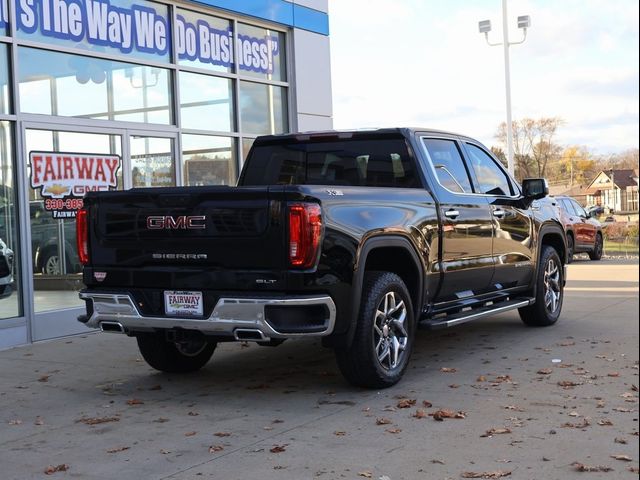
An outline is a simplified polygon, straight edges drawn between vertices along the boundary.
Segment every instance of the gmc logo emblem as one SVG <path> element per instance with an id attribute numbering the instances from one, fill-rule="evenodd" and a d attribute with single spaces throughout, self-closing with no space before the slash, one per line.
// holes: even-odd
<path id="1" fill-rule="evenodd" d="M 146 220 L 146 229 L 162 229 L 175 230 L 184 229 L 206 229 L 205 221 L 207 216 L 201 215 L 196 216 L 179 216 L 175 217 L 171 216 L 148 216 Z"/>

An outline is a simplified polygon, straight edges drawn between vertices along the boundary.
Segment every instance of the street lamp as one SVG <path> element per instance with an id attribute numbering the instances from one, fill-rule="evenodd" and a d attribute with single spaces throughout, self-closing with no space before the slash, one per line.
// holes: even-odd
<path id="1" fill-rule="evenodd" d="M 521 40 L 516 42 L 509 42 L 507 16 L 507 0 L 502 0 L 503 39 L 502 43 L 493 43 L 489 41 L 488 35 L 492 28 L 490 20 L 484 20 L 479 22 L 479 32 L 484 34 L 486 42 L 490 46 L 497 46 L 502 45 L 504 52 L 505 78 L 506 101 L 507 119 L 507 146 L 508 150 L 507 155 L 508 165 L 508 169 L 511 175 L 515 176 L 514 162 L 513 139 L 511 111 L 510 73 L 509 46 L 523 43 L 526 39 L 527 29 L 531 24 L 529 15 L 518 16 L 517 20 L 518 28 L 523 30 L 523 36 Z"/>

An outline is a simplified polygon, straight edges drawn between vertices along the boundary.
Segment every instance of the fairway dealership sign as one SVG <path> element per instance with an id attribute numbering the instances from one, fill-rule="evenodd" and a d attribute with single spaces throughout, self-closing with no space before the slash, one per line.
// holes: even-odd
<path id="1" fill-rule="evenodd" d="M 121 0 L 16 0 L 18 29 L 22 32 L 82 44 L 97 50 L 107 47 L 128 55 L 132 52 L 166 57 L 171 51 L 172 30 L 167 8 L 162 5 L 140 0 L 136 2 Z M 213 27 L 206 21 L 208 17 L 203 15 L 194 23 L 190 23 L 181 15 L 177 15 L 175 27 L 176 50 L 179 58 L 227 67 L 233 66 L 236 53 L 240 69 L 268 74 L 274 71 L 274 58 L 280 54 L 278 37 L 269 35 L 259 38 L 238 34 L 238 51 L 234 52 L 234 36 L 231 28 L 220 30 Z M 0 24 L 9 22 L 5 0 L 0 0 Z"/>
<path id="2" fill-rule="evenodd" d="M 33 151 L 29 153 L 30 167 L 30 184 L 32 189 L 40 189 L 40 194 L 43 198 L 45 210 L 52 212 L 53 218 L 74 218 L 78 210 L 82 208 L 84 194 L 91 191 L 106 191 L 118 188 L 118 171 L 121 166 L 121 158 L 116 155 L 105 155 L 83 154 L 60 152 L 39 152 Z"/>

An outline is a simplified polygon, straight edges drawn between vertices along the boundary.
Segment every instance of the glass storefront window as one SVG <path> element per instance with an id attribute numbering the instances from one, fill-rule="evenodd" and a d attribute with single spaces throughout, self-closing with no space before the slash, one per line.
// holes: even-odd
<path id="1" fill-rule="evenodd" d="M 5 36 L 9 34 L 9 13 L 8 9 L 9 5 L 8 0 L 0 0 L 0 36 Z"/>
<path id="2" fill-rule="evenodd" d="M 262 84 L 242 81 L 240 84 L 240 97 L 239 101 L 240 105 L 242 126 L 242 131 L 251 134 L 274 134 L 286 132 L 288 128 L 287 113 L 286 88 Z"/>
<path id="3" fill-rule="evenodd" d="M 9 60 L 8 45 L 0 43 L 0 114 L 10 114 L 10 103 L 9 74 Z"/>
<path id="4" fill-rule="evenodd" d="M 18 49 L 19 63 L 18 82 L 19 80 L 20 107 L 23 112 L 40 114 L 164 124 L 172 123 L 169 70 L 157 68 L 54 52 L 24 47 Z"/>
<path id="5" fill-rule="evenodd" d="M 173 139 L 169 138 L 165 138 L 144 136 L 133 136 L 130 138 L 132 181 L 132 187 L 162 187 L 175 186 L 175 167 L 173 151 Z"/>
<path id="6" fill-rule="evenodd" d="M 144 0 L 111 0 L 109 1 L 16 1 L 17 35 L 22 39 L 50 44 L 67 46 L 90 51 L 124 55 L 143 60 L 170 61 L 171 37 L 169 11 L 168 6 Z"/>
<path id="7" fill-rule="evenodd" d="M 245 24 L 238 24 L 238 59 L 240 74 L 276 81 L 286 81 L 285 35 L 281 32 Z"/>
<path id="8" fill-rule="evenodd" d="M 217 185 L 231 185 L 236 183 L 236 152 L 234 138 L 198 135 L 183 135 L 182 137 L 182 145 L 184 165 L 184 184 L 190 186 Z"/>
<path id="9" fill-rule="evenodd" d="M 188 66 L 216 71 L 233 72 L 233 30 L 231 21 L 178 8 L 176 20 L 176 48 L 178 56 L 178 63 L 183 66 Z"/>
<path id="10" fill-rule="evenodd" d="M 224 78 L 216 77 L 185 72 L 180 72 L 181 112 L 181 124 L 182 128 L 200 129 L 214 131 L 228 132 L 233 130 L 232 81 Z"/>
<path id="11" fill-rule="evenodd" d="M 12 132 L 12 125 L 8 122 L 0 122 L 0 320 L 21 315 L 21 306 L 19 289 L 21 284 L 19 272 L 19 246 L 17 232 L 17 226 L 18 220 L 16 204 L 16 190 L 14 182 Z"/>
<path id="12" fill-rule="evenodd" d="M 242 140 L 242 144 L 243 164 L 246 160 L 249 152 L 255 140 L 254 138 L 243 138 Z"/>

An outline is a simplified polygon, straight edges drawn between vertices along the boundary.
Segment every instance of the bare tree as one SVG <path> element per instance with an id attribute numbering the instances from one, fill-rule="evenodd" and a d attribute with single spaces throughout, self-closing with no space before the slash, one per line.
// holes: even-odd
<path id="1" fill-rule="evenodd" d="M 539 119 L 525 118 L 519 121 L 512 121 L 514 149 L 514 159 L 516 176 L 519 180 L 530 177 L 544 177 L 547 173 L 547 166 L 550 160 L 558 157 L 563 147 L 555 143 L 555 137 L 558 129 L 564 122 L 560 117 L 544 117 Z M 507 130 L 505 121 L 498 128 L 495 137 L 506 149 Z"/>

